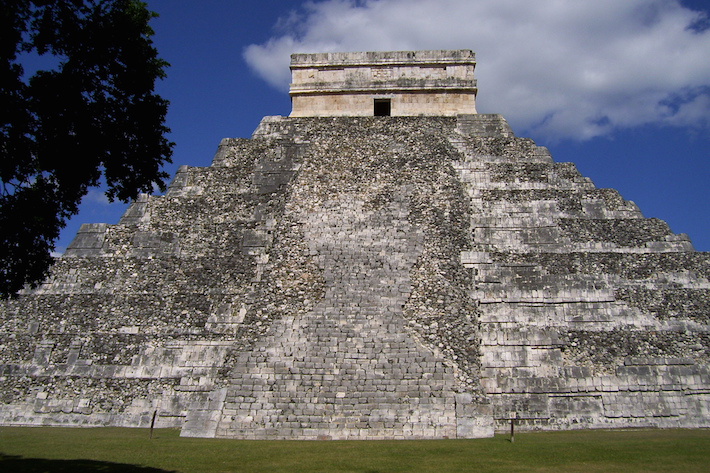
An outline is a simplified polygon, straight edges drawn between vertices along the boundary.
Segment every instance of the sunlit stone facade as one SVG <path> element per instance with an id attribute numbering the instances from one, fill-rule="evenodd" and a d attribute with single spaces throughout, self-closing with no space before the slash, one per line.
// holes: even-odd
<path id="1" fill-rule="evenodd" d="M 291 59 L 292 82 L 290 88 L 292 103 L 291 117 L 338 116 L 451 116 L 476 113 L 475 102 L 477 89 L 474 77 L 475 55 L 471 50 L 440 50 L 436 51 L 418 51 L 292 54 Z"/>

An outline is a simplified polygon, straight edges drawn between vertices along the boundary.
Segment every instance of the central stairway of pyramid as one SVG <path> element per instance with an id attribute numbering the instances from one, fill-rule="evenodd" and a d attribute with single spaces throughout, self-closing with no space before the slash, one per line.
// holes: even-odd
<path id="1" fill-rule="evenodd" d="M 304 237 L 322 272 L 324 281 L 324 296 L 308 313 L 284 318 L 275 323 L 267 337 L 256 344 L 252 352 L 240 355 L 231 376 L 216 434 L 220 436 L 245 438 L 294 437 L 351 438 L 456 437 L 454 370 L 407 332 L 401 312 L 411 292 L 410 270 L 423 248 L 423 235 L 408 223 L 406 203 L 396 201 L 382 209 L 364 211 L 357 195 L 346 194 L 327 201 L 324 207 L 308 214 L 304 223 Z"/>
<path id="2" fill-rule="evenodd" d="M 249 438 L 330 438 L 336 439 L 441 438 L 474 435 L 477 430 L 491 429 L 489 416 L 474 416 L 472 396 L 466 393 L 467 388 L 456 376 L 454 363 L 442 355 L 439 345 L 428 343 L 411 325 L 418 323 L 409 306 L 413 293 L 434 297 L 412 281 L 414 267 L 435 247 L 441 246 L 440 237 L 416 222 L 426 216 L 410 210 L 410 200 L 423 190 L 414 186 L 437 177 L 415 167 L 407 180 L 389 170 L 392 155 L 408 153 L 399 140 L 406 139 L 425 150 L 432 140 L 431 130 L 406 133 L 396 140 L 378 123 L 368 119 L 353 123 L 328 119 L 318 124 L 336 128 L 331 141 L 320 135 L 316 147 L 296 138 L 289 146 L 324 155 L 300 162 L 286 208 L 287 218 L 296 224 L 302 239 L 300 250 L 312 260 L 321 294 L 308 308 L 274 321 L 268 333 L 248 351 L 238 355 L 226 386 L 205 405 L 188 413 L 183 435 Z M 265 121 L 254 136 L 290 136 L 291 120 Z M 381 136 L 358 132 L 351 125 L 363 125 Z M 472 336 L 474 327 L 469 314 L 464 323 Z M 357 155 L 348 155 L 347 149 L 357 149 Z M 384 180 L 374 174 L 388 172 Z M 361 150 L 365 139 L 370 146 Z"/>

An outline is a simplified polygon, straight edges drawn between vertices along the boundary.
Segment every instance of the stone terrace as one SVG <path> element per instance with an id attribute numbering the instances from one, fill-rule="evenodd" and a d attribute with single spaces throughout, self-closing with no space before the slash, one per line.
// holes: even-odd
<path id="1" fill-rule="evenodd" d="M 646 426 L 710 427 L 709 326 L 710 258 L 658 220 L 644 218 L 634 204 L 580 176 L 572 164 L 553 162 L 546 149 L 514 135 L 500 115 L 468 115 L 451 117 L 265 118 L 251 139 L 226 139 L 221 143 L 210 168 L 181 167 L 165 196 L 139 198 L 116 225 L 85 224 L 44 285 L 0 306 L 0 423 L 4 425 L 113 425 L 146 427 L 156 410 L 158 427 L 183 427 L 183 435 L 246 438 L 351 439 L 472 437 L 489 435 L 515 413 L 522 428 L 547 429 Z"/>

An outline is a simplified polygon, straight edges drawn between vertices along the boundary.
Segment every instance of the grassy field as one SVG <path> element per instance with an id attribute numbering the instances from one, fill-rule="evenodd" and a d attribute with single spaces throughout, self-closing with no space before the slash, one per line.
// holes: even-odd
<path id="1" fill-rule="evenodd" d="M 474 440 L 392 441 L 248 441 L 180 438 L 176 430 L 156 430 L 152 439 L 148 438 L 148 430 L 111 428 L 83 429 L 49 428 L 0 428 L 0 472 L 60 472 L 65 473 L 101 472 L 105 473 L 224 472 L 348 472 L 371 473 L 408 472 L 677 472 L 710 472 L 710 430 L 589 431 L 548 433 L 517 433 L 513 444 L 506 436 Z"/>

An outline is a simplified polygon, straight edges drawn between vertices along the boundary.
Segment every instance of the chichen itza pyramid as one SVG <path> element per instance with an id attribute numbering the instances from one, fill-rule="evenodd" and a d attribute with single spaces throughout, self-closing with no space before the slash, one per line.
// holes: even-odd
<path id="1" fill-rule="evenodd" d="M 662 220 L 644 218 L 636 206 L 611 189 L 598 189 L 569 163 L 554 163 L 546 148 L 514 135 L 502 116 L 476 114 L 475 56 L 470 50 L 292 55 L 292 116 L 264 118 L 250 139 L 224 139 L 209 168 L 181 166 L 165 195 L 139 197 L 115 225 L 85 224 L 42 286 L 0 305 L 0 425 L 126 426 L 147 428 L 156 412 L 156 427 L 181 428 L 184 436 L 274 439 L 472 438 L 492 435 L 516 416 L 518 429 L 565 429 L 645 427 L 710 427 L 710 254 L 695 252 L 687 236 L 673 234 Z"/>

